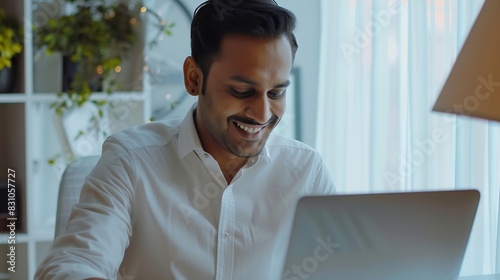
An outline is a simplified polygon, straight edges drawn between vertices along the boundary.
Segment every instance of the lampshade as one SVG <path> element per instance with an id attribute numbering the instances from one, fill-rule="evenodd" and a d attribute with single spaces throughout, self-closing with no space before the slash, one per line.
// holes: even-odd
<path id="1" fill-rule="evenodd" d="M 500 121 L 500 0 L 485 0 L 482 8 L 465 42 L 434 106 L 432 111 L 437 111 L 472 116 L 492 120 Z"/>

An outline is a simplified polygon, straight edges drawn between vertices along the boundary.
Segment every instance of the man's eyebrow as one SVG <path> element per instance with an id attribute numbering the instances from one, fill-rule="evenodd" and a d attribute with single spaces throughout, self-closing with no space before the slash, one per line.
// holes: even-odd
<path id="1" fill-rule="evenodd" d="M 290 84 L 290 80 L 287 80 L 287 81 L 281 84 L 276 85 L 275 88 L 285 88 L 289 86 Z"/>
<path id="2" fill-rule="evenodd" d="M 239 75 L 234 75 L 236 76 L 232 76 L 230 79 L 234 81 L 241 82 L 255 86 L 258 84 L 254 81 L 248 79 Z M 274 88 L 284 88 L 289 86 L 290 84 L 290 80 L 285 81 L 285 82 L 274 86 Z"/>

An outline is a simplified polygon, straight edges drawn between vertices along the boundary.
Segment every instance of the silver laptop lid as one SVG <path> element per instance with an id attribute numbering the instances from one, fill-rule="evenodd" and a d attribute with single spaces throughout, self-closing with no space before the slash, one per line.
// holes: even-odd
<path id="1" fill-rule="evenodd" d="M 444 86 L 433 108 L 434 111 L 438 111 L 459 114 L 500 121 L 500 36 L 499 32 L 500 28 L 500 1 L 496 0 L 485 0 L 482 8 L 461 50 Z"/>
<path id="2" fill-rule="evenodd" d="M 362 280 L 441 279 L 457 279 L 479 201 L 479 192 L 475 190 L 449 191 L 369 194 L 304 197 L 298 202 L 294 218 L 282 279 L 296 280 L 307 279 L 312 280 L 321 279 Z"/>

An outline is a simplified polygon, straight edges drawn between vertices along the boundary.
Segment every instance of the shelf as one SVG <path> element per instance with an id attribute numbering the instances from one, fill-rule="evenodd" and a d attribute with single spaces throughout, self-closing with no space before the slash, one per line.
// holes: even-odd
<path id="1" fill-rule="evenodd" d="M 16 233 L 15 240 L 16 244 L 21 243 L 27 243 L 29 239 L 29 236 L 25 233 Z M 9 236 L 9 233 L 1 233 L 0 236 L 0 244 L 7 244 Z"/>
<path id="2" fill-rule="evenodd" d="M 23 52 L 17 61 L 17 81 L 12 93 L 0 92 L 0 130 L 3 134 L 0 138 L 0 171 L 0 183 L 4 183 L 10 178 L 6 170 L 10 169 L 15 172 L 16 200 L 16 207 L 19 211 L 16 227 L 16 273 L 9 273 L 10 280 L 19 280 L 32 279 L 37 266 L 46 255 L 53 241 L 56 219 L 57 196 L 60 178 L 67 164 L 66 154 L 70 148 L 78 155 L 99 150 L 102 145 L 103 137 L 98 137 L 98 141 L 92 142 L 91 135 L 75 139 L 75 129 L 85 130 L 89 123 L 89 110 L 95 110 L 94 105 L 88 110 L 80 108 L 68 112 L 62 116 L 57 116 L 50 104 L 61 101 L 68 97 L 59 97 L 57 93 L 62 91 L 62 56 L 57 54 L 49 56 L 35 49 L 33 26 L 42 26 L 51 17 L 56 17 L 66 11 L 65 1 L 47 0 L 0 0 L 0 6 L 8 16 L 18 20 L 24 30 Z M 107 121 L 102 123 L 102 128 L 114 132 L 135 125 L 145 123 L 151 116 L 151 90 L 145 90 L 143 52 L 140 44 L 130 60 L 124 61 L 123 71 L 116 77 L 121 89 L 109 94 L 105 92 L 94 92 L 89 100 L 106 100 L 109 105 L 102 111 Z M 0 232 L 0 252 L 7 252 L 13 244 L 8 244 L 10 232 Z M 4 273 L 8 272 L 7 254 L 1 254 L 0 259 L 0 279 L 4 278 Z M 49 166 L 48 161 L 58 155 L 62 155 L 55 164 Z M 159 92 L 163 89 L 155 84 Z"/>
<path id="3" fill-rule="evenodd" d="M 22 93 L 0 93 L 0 103 L 24 103 L 26 100 L 26 95 Z"/>
<path id="4" fill-rule="evenodd" d="M 145 94 L 141 92 L 114 92 L 110 94 L 101 92 L 97 93 L 93 93 L 90 100 L 100 100 L 131 101 L 141 101 L 145 100 Z M 55 101 L 59 99 L 56 93 L 34 93 L 29 99 L 33 101 L 44 102 L 51 102 Z"/>

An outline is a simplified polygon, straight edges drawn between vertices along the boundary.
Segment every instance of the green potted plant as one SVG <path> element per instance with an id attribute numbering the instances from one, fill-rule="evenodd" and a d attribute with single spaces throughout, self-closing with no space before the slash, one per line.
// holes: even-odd
<path id="1" fill-rule="evenodd" d="M 99 91 L 110 93 L 120 87 L 116 79 L 116 73 L 121 71 L 121 64 L 137 41 L 139 36 L 133 26 L 139 21 L 140 13 L 148 12 L 153 14 L 160 22 L 157 26 L 161 32 L 169 33 L 173 24 L 168 25 L 157 15 L 145 8 L 140 1 L 132 5 L 128 5 L 118 0 L 64 0 L 69 4 L 74 6 L 74 12 L 57 18 L 50 19 L 46 25 L 35 28 L 35 45 L 37 49 L 44 49 L 47 54 L 58 52 L 62 54 L 64 63 L 63 93 L 59 93 L 60 99 L 53 103 L 56 113 L 61 114 L 66 110 L 81 106 L 89 100 L 99 107 L 107 103 L 103 100 L 90 100 L 92 92 Z M 102 115 L 100 108 L 98 113 Z"/>
<path id="2" fill-rule="evenodd" d="M 16 22 L 6 17 L 4 11 L 0 9 L 0 92 L 5 92 L 3 93 L 11 92 L 15 83 L 15 57 L 22 52 L 22 31 Z"/>
<path id="3" fill-rule="evenodd" d="M 59 93 L 56 101 L 52 103 L 55 113 L 60 116 L 69 111 L 74 112 L 85 105 L 93 105 L 97 108 L 96 113 L 90 117 L 86 131 L 80 130 L 75 136 L 75 140 L 85 134 L 102 135 L 108 132 L 101 130 L 100 122 L 104 114 L 104 106 L 108 105 L 106 99 L 91 98 L 94 92 L 105 92 L 110 94 L 114 91 L 120 89 L 120 85 L 117 81 L 117 76 L 121 69 L 121 64 L 141 37 L 140 30 L 136 30 L 135 26 L 140 25 L 141 15 L 145 13 L 153 15 L 153 26 L 158 27 L 158 34 L 163 33 L 170 36 L 173 24 L 168 24 L 157 14 L 144 6 L 142 1 L 130 1 L 134 3 L 127 4 L 119 0 L 63 0 L 67 5 L 71 7 L 73 12 L 48 20 L 47 24 L 34 29 L 36 49 L 44 51 L 49 55 L 57 52 L 63 55 L 63 91 Z M 56 157 L 48 162 L 53 163 Z M 70 154 L 66 158 L 75 156 Z"/>

